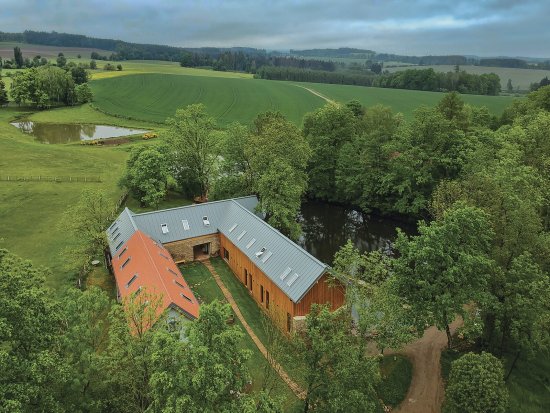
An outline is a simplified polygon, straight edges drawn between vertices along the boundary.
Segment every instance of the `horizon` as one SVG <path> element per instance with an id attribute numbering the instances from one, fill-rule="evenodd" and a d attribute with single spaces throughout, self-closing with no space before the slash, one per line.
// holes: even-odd
<path id="1" fill-rule="evenodd" d="M 131 1 L 124 0 L 118 1 L 93 0 L 83 4 L 75 4 L 65 0 L 39 2 L 35 0 L 4 0 L 0 20 L 0 26 L 4 32 L 21 32 L 28 30 L 82 34 L 90 37 L 115 39 L 133 43 L 142 43 L 184 47 L 247 47 L 279 51 L 346 47 L 372 50 L 382 53 L 416 56 L 443 55 L 470 55 L 482 57 L 523 57 L 546 58 L 550 55 L 545 40 L 550 31 L 546 23 L 546 17 L 550 12 L 550 5 L 512 0 L 493 0 L 480 3 L 462 0 L 449 4 L 428 0 L 403 3 L 395 0 L 366 2 L 347 0 L 336 5 L 328 1 L 287 1 L 274 4 L 264 2 L 215 0 L 198 4 L 191 2 L 152 4 L 143 0 Z"/>

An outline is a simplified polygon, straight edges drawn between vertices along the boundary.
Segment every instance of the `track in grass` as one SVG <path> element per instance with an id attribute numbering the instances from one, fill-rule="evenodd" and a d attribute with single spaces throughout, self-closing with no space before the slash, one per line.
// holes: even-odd
<path id="1" fill-rule="evenodd" d="M 406 118 L 411 118 L 414 110 L 421 105 L 434 106 L 443 97 L 443 93 L 390 89 L 372 88 L 355 86 L 288 82 L 250 79 L 158 74 L 135 74 L 124 76 L 96 80 L 91 83 L 95 98 L 95 105 L 101 110 L 109 114 L 160 123 L 174 115 L 176 109 L 195 103 L 204 103 L 208 111 L 217 121 L 221 127 L 235 121 L 250 123 L 259 113 L 271 110 L 279 110 L 290 120 L 300 125 L 305 114 L 325 104 L 327 99 L 344 102 L 356 99 L 366 106 L 381 104 L 389 106 L 396 112 L 402 112 Z M 487 106 L 492 113 L 498 114 L 513 101 L 508 97 L 500 97 L 469 95 L 463 95 L 463 99 L 470 104 Z"/>

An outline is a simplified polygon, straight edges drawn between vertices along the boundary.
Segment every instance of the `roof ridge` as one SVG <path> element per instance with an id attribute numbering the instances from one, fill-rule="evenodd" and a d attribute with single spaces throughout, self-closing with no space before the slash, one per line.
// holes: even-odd
<path id="1" fill-rule="evenodd" d="M 133 212 L 127 207 L 126 206 L 123 212 L 126 212 L 135 231 L 139 231 L 138 230 L 137 226 L 133 218 Z"/>
<path id="2" fill-rule="evenodd" d="M 245 196 L 220 200 L 215 201 L 211 201 L 203 203 L 194 203 L 189 205 L 185 205 L 177 207 L 168 208 L 160 210 L 153 211 L 149 211 L 135 214 L 131 213 L 135 216 L 139 216 L 159 213 L 161 212 L 170 211 L 205 205 L 217 204 L 229 202 L 234 201 L 241 199 L 252 198 L 257 197 L 254 195 Z M 127 207 L 124 209 L 128 209 Z"/>
<path id="3" fill-rule="evenodd" d="M 329 268 L 329 266 L 321 261 L 315 257 L 302 247 L 295 242 L 290 239 L 279 231 L 273 227 L 268 223 L 234 200 L 235 199 L 230 199 L 230 201 L 233 201 L 237 206 L 241 208 L 263 224 L 267 227 L 272 231 L 279 235 L 288 243 L 298 248 L 304 252 L 308 256 L 323 267 L 325 268 Z"/>

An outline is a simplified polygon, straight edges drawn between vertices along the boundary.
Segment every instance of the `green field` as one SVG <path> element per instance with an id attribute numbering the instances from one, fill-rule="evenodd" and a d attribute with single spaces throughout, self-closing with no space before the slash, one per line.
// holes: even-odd
<path id="1" fill-rule="evenodd" d="M 502 90 L 506 91 L 508 79 L 512 79 L 512 84 L 515 90 L 518 86 L 521 91 L 529 90 L 530 83 L 538 82 L 543 78 L 550 75 L 550 70 L 542 70 L 511 68 L 489 67 L 481 66 L 465 65 L 460 67 L 460 69 L 473 74 L 479 74 L 496 73 L 501 79 Z M 431 68 L 439 72 L 451 72 L 455 70 L 455 65 L 434 65 L 432 66 L 421 66 L 399 67 L 388 67 L 387 70 L 393 72 L 409 69 L 424 69 Z"/>
<path id="2" fill-rule="evenodd" d="M 0 57 L 13 59 L 14 55 L 13 47 L 19 46 L 22 52 L 23 56 L 32 59 L 34 56 L 39 55 L 48 59 L 57 58 L 59 52 L 61 52 L 68 58 L 76 58 L 80 54 L 83 58 L 90 59 L 91 52 L 95 51 L 102 55 L 110 56 L 109 55 L 114 52 L 99 49 L 89 48 L 68 47 L 39 45 L 15 42 L 0 42 Z"/>
<path id="3" fill-rule="evenodd" d="M 279 110 L 293 122 L 300 125 L 305 114 L 325 104 L 325 100 L 311 92 L 317 92 L 333 101 L 346 102 L 353 99 L 359 100 L 365 106 L 384 104 L 392 107 L 394 111 L 403 113 L 407 119 L 411 117 L 414 109 L 421 105 L 434 106 L 442 97 L 443 93 L 391 89 L 371 88 L 355 86 L 289 82 L 249 79 L 210 77 L 202 74 L 219 73 L 215 72 L 195 69 L 202 76 L 149 74 L 118 76 L 95 80 L 91 84 L 95 96 L 94 105 L 103 112 L 118 116 L 160 123 L 175 113 L 176 109 L 195 103 L 204 103 L 212 116 L 223 126 L 235 121 L 250 123 L 259 113 L 270 110 Z M 492 113 L 499 114 L 511 103 L 510 97 L 497 97 L 470 95 L 463 95 L 464 100 L 470 104 L 487 106 Z"/>
<path id="4" fill-rule="evenodd" d="M 144 74 L 118 77 L 92 81 L 91 85 L 94 93 L 94 104 L 101 110 L 110 114 L 156 122 L 164 122 L 166 118 L 174 115 L 176 109 L 195 103 L 204 103 L 211 115 L 215 117 L 221 126 L 236 121 L 248 123 L 260 113 L 271 110 L 279 110 L 293 122 L 300 123 L 304 114 L 324 104 L 324 100 L 305 90 L 289 83 L 263 80 L 208 77 L 202 76 L 184 76 L 153 74 Z"/>

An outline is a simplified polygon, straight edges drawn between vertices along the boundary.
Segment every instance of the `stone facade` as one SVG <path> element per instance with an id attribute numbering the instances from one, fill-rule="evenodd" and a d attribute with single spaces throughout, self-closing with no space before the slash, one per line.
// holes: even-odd
<path id="1" fill-rule="evenodd" d="M 163 245 L 171 254 L 176 263 L 190 262 L 194 261 L 194 254 L 193 247 L 210 242 L 210 248 L 209 252 L 210 256 L 214 256 L 219 255 L 220 245 L 219 234 L 215 234 L 209 235 L 187 239 L 164 244 Z"/>

